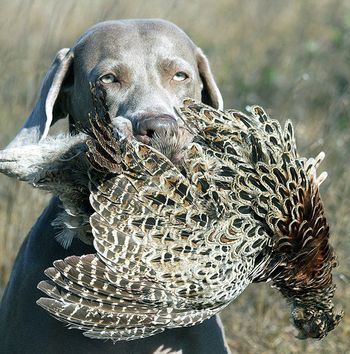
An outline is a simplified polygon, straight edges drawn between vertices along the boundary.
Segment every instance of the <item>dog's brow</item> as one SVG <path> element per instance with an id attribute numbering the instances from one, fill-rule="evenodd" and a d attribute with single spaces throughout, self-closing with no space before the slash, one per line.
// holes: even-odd
<path id="1" fill-rule="evenodd" d="M 157 64 L 165 71 L 176 70 L 184 70 L 188 71 L 193 74 L 194 74 L 194 70 L 192 65 L 190 63 L 179 57 L 173 58 L 168 57 L 158 58 Z"/>
<path id="2" fill-rule="evenodd" d="M 107 59 L 102 61 L 101 61 L 90 71 L 89 76 L 91 78 L 95 78 L 107 73 L 111 72 L 122 75 L 122 76 L 129 75 L 130 71 L 130 69 L 126 63 L 113 59 Z"/>

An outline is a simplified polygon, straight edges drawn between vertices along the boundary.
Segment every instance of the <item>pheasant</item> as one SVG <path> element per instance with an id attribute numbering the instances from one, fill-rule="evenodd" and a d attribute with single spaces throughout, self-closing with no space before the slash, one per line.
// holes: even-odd
<path id="1" fill-rule="evenodd" d="M 323 152 L 314 159 L 307 159 L 297 156 L 293 127 L 289 120 L 283 129 L 278 122 L 269 118 L 261 107 L 251 107 L 251 116 L 232 110 L 222 112 L 188 99 L 178 114 L 193 135 L 193 142 L 179 143 L 184 136 L 175 131 L 155 135 L 150 147 L 129 137 L 122 139 L 115 136 L 108 112 L 99 110 L 91 122 L 91 129 L 74 145 L 72 157 L 79 156 L 79 171 L 84 170 L 84 176 L 76 179 L 81 182 L 84 198 L 88 197 L 90 211 L 84 213 L 96 253 L 57 261 L 44 272 L 51 280 L 39 282 L 38 286 L 48 297 L 40 298 L 37 303 L 58 319 L 77 329 L 83 330 L 85 336 L 116 341 L 137 339 L 153 335 L 169 328 L 189 326 L 199 323 L 219 312 L 254 282 L 270 281 L 281 292 L 291 307 L 291 318 L 299 333 L 299 338 L 322 338 L 339 323 L 343 315 L 335 313 L 332 301 L 335 289 L 331 273 L 336 264 L 335 255 L 329 243 L 329 228 L 318 188 L 326 176 L 325 172 L 317 176 L 316 170 L 324 157 Z"/>

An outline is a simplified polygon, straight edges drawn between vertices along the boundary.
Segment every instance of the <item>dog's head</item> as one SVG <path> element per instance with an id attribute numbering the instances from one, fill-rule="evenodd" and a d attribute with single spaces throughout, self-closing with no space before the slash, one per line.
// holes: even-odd
<path id="1" fill-rule="evenodd" d="M 107 106 L 112 118 L 123 117 L 130 121 L 134 134 L 139 140 L 147 143 L 157 130 L 177 129 L 180 124 L 175 113 L 175 108 L 181 105 L 184 98 L 189 97 L 217 108 L 222 108 L 222 99 L 213 77 L 207 60 L 202 52 L 183 31 L 173 24 L 162 20 L 121 20 L 100 23 L 91 28 L 80 37 L 72 49 L 63 49 L 59 51 L 44 80 L 38 101 L 23 127 L 11 144 L 16 145 L 32 143 L 46 136 L 51 125 L 61 118 L 69 117 L 71 132 L 78 126 L 86 126 L 88 122 L 88 115 L 93 110 L 89 84 L 98 82 L 105 89 Z"/>

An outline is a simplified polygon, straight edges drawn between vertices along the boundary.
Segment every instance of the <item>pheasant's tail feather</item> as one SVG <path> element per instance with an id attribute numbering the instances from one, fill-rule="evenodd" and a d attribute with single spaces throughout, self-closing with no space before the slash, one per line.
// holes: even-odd
<path id="1" fill-rule="evenodd" d="M 165 329 L 196 324 L 210 317 L 219 310 L 215 309 L 192 310 L 186 306 L 186 302 L 178 296 L 162 289 L 162 285 L 152 281 L 151 286 L 141 286 L 138 279 L 127 273 L 116 273 L 107 267 L 93 254 L 80 257 L 70 257 L 55 262 L 55 268 L 51 268 L 45 272 L 51 278 L 51 282 L 45 281 L 39 283 L 38 288 L 50 297 L 48 298 L 40 298 L 37 303 L 56 318 L 68 324 L 70 328 L 77 328 L 83 330 L 85 335 L 92 338 L 112 339 L 113 341 L 138 339 L 158 333 Z"/>

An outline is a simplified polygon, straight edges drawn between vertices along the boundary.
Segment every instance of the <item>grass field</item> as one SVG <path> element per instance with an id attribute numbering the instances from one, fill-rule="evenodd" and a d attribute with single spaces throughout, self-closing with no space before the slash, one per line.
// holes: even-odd
<path id="1" fill-rule="evenodd" d="M 334 302 L 345 311 L 345 317 L 340 326 L 322 341 L 301 341 L 294 338 L 295 332 L 288 318 L 288 308 L 279 294 L 265 284 L 253 285 L 223 312 L 222 317 L 225 324 L 228 340 L 233 353 L 350 353 L 350 236 L 350 163 L 350 2 L 343 0 L 311 0 L 307 1 L 263 0 L 249 1 L 225 0 L 212 1 L 158 0 L 138 1 L 94 0 L 45 0 L 27 1 L 1 1 L 0 24 L 0 146 L 4 147 L 19 128 L 32 107 L 45 72 L 58 49 L 71 46 L 80 33 L 93 24 L 101 20 L 123 18 L 160 17 L 173 21 L 186 31 L 208 56 L 224 99 L 226 108 L 244 109 L 246 105 L 260 104 L 274 117 L 284 122 L 288 117 L 294 121 L 300 154 L 313 157 L 320 151 L 327 152 L 323 167 L 329 175 L 321 190 L 332 232 L 331 241 L 338 255 L 339 267 L 333 272 L 337 288 Z M 0 288 L 5 286 L 19 245 L 47 202 L 49 196 L 0 175 Z"/>

